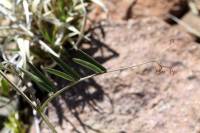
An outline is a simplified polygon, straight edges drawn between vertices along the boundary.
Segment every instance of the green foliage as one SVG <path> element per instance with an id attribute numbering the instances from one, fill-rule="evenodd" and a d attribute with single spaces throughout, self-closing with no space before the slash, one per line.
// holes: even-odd
<path id="1" fill-rule="evenodd" d="M 21 68 L 20 70 L 28 77 L 33 81 L 42 89 L 48 92 L 53 92 L 54 87 L 53 89 L 52 84 L 51 82 L 50 85 L 48 81 L 47 83 L 45 78 L 44 80 L 40 75 L 36 74 L 38 75 L 36 75 L 26 70 Z"/>
<path id="2" fill-rule="evenodd" d="M 25 127 L 22 121 L 19 120 L 19 116 L 18 113 L 12 113 L 8 118 L 8 119 L 5 123 L 5 127 L 9 129 L 10 131 L 10 133 L 25 133 L 26 132 Z"/>
<path id="3" fill-rule="evenodd" d="M 81 65 L 97 73 L 101 73 L 106 72 L 106 68 L 104 67 L 99 63 L 87 54 L 81 50 L 79 50 L 81 49 L 77 50 L 77 56 L 74 58 L 73 59 L 74 63 L 75 61 L 76 63 Z"/>
<path id="4" fill-rule="evenodd" d="M 100 68 L 89 62 L 81 59 L 75 58 L 73 58 L 73 61 L 76 62 L 76 63 L 81 65 L 97 73 L 101 73 L 104 72 L 104 71 L 100 69 Z"/>
<path id="5" fill-rule="evenodd" d="M 49 73 L 62 78 L 69 81 L 76 81 L 74 78 L 69 75 L 58 70 L 57 70 L 50 68 L 46 68 L 46 71 Z"/>
<path id="6" fill-rule="evenodd" d="M 9 96 L 9 85 L 7 81 L 8 80 L 2 79 L 1 80 L 1 91 L 3 96 Z"/>
<path id="7" fill-rule="evenodd" d="M 56 85 L 56 78 L 61 78 L 67 80 L 69 84 L 73 84 L 77 83 L 83 79 L 82 74 L 80 71 L 81 67 L 87 68 L 97 74 L 106 72 L 106 69 L 99 63 L 78 48 L 81 39 L 85 38 L 84 33 L 86 15 L 91 2 L 95 2 L 105 9 L 100 0 L 48 0 L 50 1 L 36 0 L 29 1 L 23 0 L 18 0 L 17 4 L 10 3 L 16 6 L 14 11 L 14 7 L 7 7 L 5 8 L 11 15 L 5 13 L 0 11 L 5 17 L 5 19 L 9 19 L 8 27 L 16 26 L 18 27 L 13 29 L 16 31 L 14 35 L 6 35 L 4 38 L 2 54 L 10 58 L 3 58 L 6 62 L 5 64 L 1 63 L 1 75 L 5 78 L 1 80 L 1 95 L 9 97 L 9 93 L 11 89 L 17 91 L 41 116 L 52 130 L 54 130 L 51 125 L 45 117 L 40 107 L 40 104 L 47 105 L 42 101 L 38 101 L 38 98 L 29 90 L 28 83 L 30 83 L 32 88 L 34 83 L 47 95 L 45 96 L 59 94 L 67 88 L 65 87 L 60 91 Z M 19 119 L 17 113 L 14 113 L 9 116 L 5 125 L 14 133 L 22 133 L 26 131 L 23 128 L 23 124 Z M 72 56 L 65 47 L 66 45 L 70 45 L 75 52 Z M 11 81 L 7 76 L 8 72 L 17 81 Z M 67 55 L 71 55 L 69 59 L 61 58 Z M 4 70 L 4 68 L 11 67 L 13 69 Z M 51 97 L 45 101 L 48 102 Z M 34 90 L 39 91 L 39 90 L 34 88 Z M 13 47 L 10 47 L 11 43 Z"/>
<path id="8" fill-rule="evenodd" d="M 59 58 L 53 55 L 50 55 L 55 62 L 62 68 L 65 73 L 75 80 L 78 80 L 80 77 L 78 73 L 71 67 Z"/>

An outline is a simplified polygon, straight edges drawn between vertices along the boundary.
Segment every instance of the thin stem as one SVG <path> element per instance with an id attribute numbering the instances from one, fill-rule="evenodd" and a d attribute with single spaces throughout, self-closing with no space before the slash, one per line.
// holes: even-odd
<path id="1" fill-rule="evenodd" d="M 33 109 L 35 109 L 39 115 L 40 115 L 47 125 L 52 131 L 53 133 L 57 133 L 55 129 L 49 121 L 46 115 L 43 114 L 40 108 L 36 107 L 38 106 L 34 104 L 33 103 L 26 95 L 27 94 L 23 94 L 25 93 L 21 91 L 13 82 L 9 80 L 7 76 L 0 70 L 0 76 L 1 74 L 3 78 L 4 78 L 9 82 L 16 92 L 17 92 L 31 105 Z"/>
<path id="2" fill-rule="evenodd" d="M 4 76 L 2 77 L 4 78 L 9 82 L 16 92 L 17 92 L 29 103 L 32 107 L 33 108 L 36 110 L 37 110 L 36 104 L 35 106 L 32 101 L 26 96 L 27 95 L 23 93 L 13 82 L 9 80 L 7 76 L 0 70 L 0 75 Z"/>
<path id="3" fill-rule="evenodd" d="M 43 113 L 44 112 L 40 110 L 42 109 L 37 109 L 37 112 L 42 118 L 47 125 L 52 131 L 53 133 L 57 133 L 57 132 L 54 127 L 50 122 L 46 115 Z"/>
<path id="4" fill-rule="evenodd" d="M 37 102 L 37 98 L 35 96 L 32 92 L 30 87 L 28 86 L 26 82 L 14 68 L 14 74 L 17 75 L 17 76 L 22 82 L 26 87 L 29 94 L 30 94 L 30 98 L 37 104 L 38 104 Z M 36 105 L 38 106 L 40 105 Z M 25 91 L 26 91 L 26 90 L 25 89 Z"/>
<path id="5" fill-rule="evenodd" d="M 146 64 L 158 62 L 155 60 L 153 60 L 151 61 L 139 64 L 126 67 L 124 67 L 117 69 L 110 70 L 102 73 L 93 74 L 80 79 L 80 80 L 73 82 L 67 86 L 54 93 L 42 104 L 41 108 L 42 112 L 48 104 L 49 103 L 55 98 L 65 91 L 74 86 L 83 81 L 94 77 L 100 75 L 107 73 L 109 73 L 119 71 L 123 71 L 128 69 L 132 69 Z"/>
<path id="6" fill-rule="evenodd" d="M 50 96 L 47 100 L 44 100 L 46 101 L 42 104 L 41 109 L 43 112 L 45 108 L 48 104 L 50 102 L 59 95 L 63 92 L 69 88 L 70 88 L 79 83 L 81 81 L 79 80 L 74 82 L 73 82 L 69 85 L 56 92 L 51 95 Z"/>
<path id="7" fill-rule="evenodd" d="M 117 69 L 113 69 L 106 72 L 104 73 L 109 73 L 118 71 L 122 71 L 135 68 L 138 67 L 148 64 L 152 63 L 156 63 L 159 61 L 153 60 L 139 64 L 126 67 L 122 67 Z M 104 74 L 103 72 L 102 74 Z"/>

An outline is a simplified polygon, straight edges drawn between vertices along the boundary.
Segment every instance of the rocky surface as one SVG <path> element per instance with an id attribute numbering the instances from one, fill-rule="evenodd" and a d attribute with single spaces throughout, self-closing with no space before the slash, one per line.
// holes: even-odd
<path id="1" fill-rule="evenodd" d="M 145 17 L 156 16 L 162 19 L 167 20 L 168 18 L 168 14 L 170 13 L 178 17 L 181 17 L 189 8 L 187 4 L 187 0 L 103 0 L 104 3 L 108 9 L 108 16 L 110 20 L 126 20 L 132 18 L 136 19 L 137 18 L 141 18 Z M 101 7 L 94 7 L 96 8 L 92 11 L 91 16 L 92 19 L 95 20 L 105 19 L 106 17 L 105 12 L 104 14 L 100 8 Z"/>
<path id="2" fill-rule="evenodd" d="M 68 93 L 57 99 L 57 103 L 50 105 L 48 113 L 49 119 L 56 127 L 59 133 L 73 132 L 88 133 L 98 132 L 109 133 L 172 133 L 196 133 L 200 132 L 200 84 L 199 80 L 200 70 L 200 45 L 194 42 L 192 38 L 186 33 L 175 27 L 171 27 L 159 19 L 154 17 L 146 18 L 117 23 L 107 23 L 103 26 L 103 30 L 97 29 L 93 32 L 97 33 L 94 38 L 99 40 L 92 45 L 87 47 L 94 50 L 95 44 L 99 47 L 93 56 L 103 63 L 109 70 L 155 60 L 160 63 L 151 63 L 137 67 L 133 69 L 119 72 L 110 73 L 99 76 L 92 80 L 92 84 L 86 87 L 82 84 L 73 91 L 73 95 Z M 46 128 L 43 128 L 42 133 L 50 132 Z M 75 98 L 76 103 L 71 104 L 70 100 Z M 161 71 L 159 64 L 163 66 Z M 83 96 L 81 91 L 85 91 Z"/>

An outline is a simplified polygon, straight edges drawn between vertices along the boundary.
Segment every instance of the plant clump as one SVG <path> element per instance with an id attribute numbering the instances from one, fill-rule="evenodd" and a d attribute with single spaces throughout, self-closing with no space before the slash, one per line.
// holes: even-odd
<path id="1" fill-rule="evenodd" d="M 2 116 L 8 118 L 8 120 L 5 127 L 1 127 L 2 129 L 9 128 L 11 132 L 15 132 L 12 128 L 14 123 L 19 125 L 20 129 L 24 127 L 20 119 L 16 119 L 16 114 L 19 110 L 18 105 L 23 104 L 19 102 L 25 101 L 40 115 L 53 132 L 57 132 L 55 130 L 44 114 L 46 106 L 52 99 L 68 88 L 67 86 L 63 88 L 59 88 L 54 77 L 61 78 L 67 81 L 66 85 L 70 84 L 71 85 L 75 84 L 82 80 L 86 76 L 80 71 L 87 70 L 95 74 L 103 73 L 107 70 L 91 57 L 84 52 L 78 47 L 82 39 L 89 40 L 88 36 L 84 34 L 87 17 L 87 13 L 91 4 L 94 3 L 98 4 L 105 9 L 104 5 L 102 4 L 100 0 L 16 0 L 14 1 L 10 0 L 0 1 L 0 24 L 1 22 L 0 31 L 1 29 L 0 40 L 1 41 L 0 50 L 1 57 L 0 70 L 1 77 L 0 78 L 0 95 L 2 100 L 0 102 L 1 109 L 6 110 L 10 104 L 14 104 L 12 111 Z M 36 95 L 39 92 L 44 93 L 46 97 L 42 97 L 42 99 Z M 27 110 L 27 106 L 22 110 Z M 19 99 L 23 96 L 23 100 Z M 76 66 L 81 69 L 76 69 Z"/>

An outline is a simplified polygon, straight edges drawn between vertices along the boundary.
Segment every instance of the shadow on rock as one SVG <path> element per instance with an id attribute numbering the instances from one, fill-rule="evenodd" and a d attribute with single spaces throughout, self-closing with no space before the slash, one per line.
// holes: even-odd
<path id="1" fill-rule="evenodd" d="M 101 113 L 102 107 L 98 106 L 97 102 L 103 102 L 105 98 L 108 99 L 112 107 L 112 101 L 110 97 L 106 94 L 105 93 L 101 85 L 97 83 L 94 79 L 88 79 L 71 88 L 64 93 L 61 97 L 71 114 L 78 122 L 86 133 L 87 129 L 91 130 L 95 132 L 101 132 L 98 130 L 94 129 L 90 126 L 84 123 L 79 116 L 79 113 L 83 112 L 86 106 L 99 113 Z M 108 45 L 101 42 L 100 38 L 105 37 L 105 34 L 101 25 L 96 26 L 98 27 L 89 30 L 91 33 L 94 29 L 96 32 L 96 30 L 100 31 L 102 37 L 92 34 L 92 36 L 90 36 L 91 41 L 86 41 L 80 45 L 79 44 L 79 48 L 89 55 L 93 57 L 94 59 L 100 63 L 104 63 L 109 60 L 111 59 L 119 56 L 119 54 L 108 46 Z M 76 126 L 68 119 L 64 116 L 64 111 L 61 104 L 60 104 L 59 100 L 61 99 L 57 98 L 52 103 L 56 111 L 56 112 L 58 119 L 59 124 L 62 125 L 63 121 L 64 120 L 70 124 L 74 129 L 76 132 L 80 132 L 76 129 Z M 84 77 L 92 73 L 89 71 L 85 69 L 79 68 L 79 67 L 75 65 L 74 67 L 79 70 L 80 74 L 81 72 Z M 67 82 L 63 80 L 57 78 L 57 82 L 59 86 L 59 88 L 66 86 Z"/>

